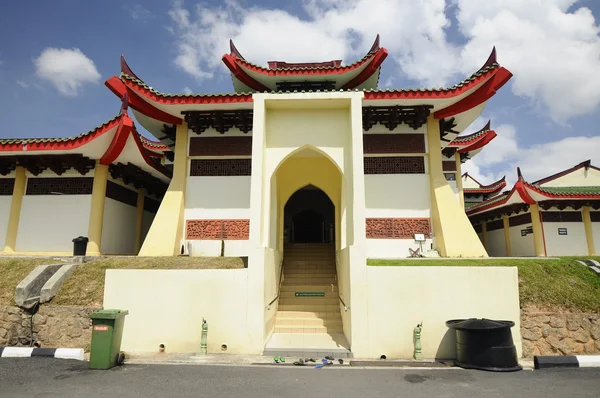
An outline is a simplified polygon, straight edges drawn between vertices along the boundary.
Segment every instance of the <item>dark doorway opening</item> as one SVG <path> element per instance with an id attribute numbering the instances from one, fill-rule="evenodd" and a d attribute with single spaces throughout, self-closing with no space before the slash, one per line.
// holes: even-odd
<path id="1" fill-rule="evenodd" d="M 334 229 L 335 221 L 335 209 L 333 204 L 327 195 L 320 189 L 311 185 L 309 185 L 295 192 L 290 198 L 286 204 L 284 210 L 284 241 L 287 243 L 332 243 L 335 239 L 335 233 Z"/>

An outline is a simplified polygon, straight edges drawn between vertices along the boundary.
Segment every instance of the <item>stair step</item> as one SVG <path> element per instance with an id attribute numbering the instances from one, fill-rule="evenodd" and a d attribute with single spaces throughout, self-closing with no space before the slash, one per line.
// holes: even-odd
<path id="1" fill-rule="evenodd" d="M 321 333 L 343 333 L 343 327 L 332 327 L 318 326 L 314 327 L 294 326 L 281 327 L 275 326 L 273 331 L 276 333 L 301 333 L 305 334 L 310 333 L 314 334 Z"/>
<path id="2" fill-rule="evenodd" d="M 338 300 L 338 292 L 336 291 L 331 292 L 331 288 L 326 289 L 328 290 L 324 290 L 316 291 L 316 293 L 324 293 L 324 297 L 305 297 L 310 299 L 315 298 L 329 298 Z M 281 291 L 279 297 L 281 298 L 279 299 L 296 298 L 295 293 L 298 292 L 307 292 L 303 290 L 297 290 L 297 292 L 294 288 L 294 290 L 286 291 Z M 297 297 L 300 298 L 305 298 L 303 297 Z"/>
<path id="3" fill-rule="evenodd" d="M 341 319 L 341 315 L 339 310 L 332 312 L 305 311 L 288 311 L 280 309 L 279 310 L 276 316 L 276 319 L 305 319 L 303 320 L 312 319 L 318 319 L 327 320 L 331 319 L 335 320 L 337 319 Z"/>
<path id="4" fill-rule="evenodd" d="M 301 284 L 297 285 L 291 284 L 286 284 L 284 278 L 284 282 L 281 287 L 281 292 L 332 292 L 337 294 L 338 291 L 336 283 L 332 288 L 331 284 L 317 284 L 309 285 Z"/>
<path id="5" fill-rule="evenodd" d="M 276 318 L 275 323 L 275 327 L 294 327 L 298 326 L 309 327 L 318 327 L 322 326 L 329 327 L 342 327 L 342 321 L 341 317 L 337 318 L 328 319 L 314 318 Z"/>
<path id="6" fill-rule="evenodd" d="M 296 311 L 319 312 L 340 312 L 339 304 L 279 304 L 278 309 L 282 311 Z"/>
<path id="7" fill-rule="evenodd" d="M 283 285 L 308 285 L 306 286 L 315 285 L 326 285 L 337 284 L 336 278 L 313 278 L 293 277 L 287 278 L 289 277 L 284 277 Z"/>
<path id="8" fill-rule="evenodd" d="M 279 303 L 280 307 L 282 305 L 333 305 L 337 304 L 339 298 L 335 297 L 333 298 L 317 297 L 286 297 L 284 298 L 280 298 Z"/>

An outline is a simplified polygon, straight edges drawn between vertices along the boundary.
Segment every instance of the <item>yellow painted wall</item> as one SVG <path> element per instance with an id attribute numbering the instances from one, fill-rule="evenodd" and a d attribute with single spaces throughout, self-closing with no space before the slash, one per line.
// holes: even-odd
<path id="1" fill-rule="evenodd" d="M 573 172 L 541 185 L 543 187 L 563 187 L 586 186 L 600 186 L 600 171 L 591 168 L 587 170 L 584 169 L 586 168 L 582 168 Z"/>
<path id="2" fill-rule="evenodd" d="M 455 195 L 445 178 L 442 169 L 442 158 L 441 151 L 439 121 L 430 116 L 427 121 L 428 131 L 427 135 L 429 167 L 432 197 L 431 210 L 436 247 L 442 257 L 487 257 L 487 253 L 472 226 L 463 208 L 457 200 Z"/>
<path id="3" fill-rule="evenodd" d="M 172 256 L 180 253 L 180 247 L 183 235 L 184 217 L 184 203 L 188 165 L 187 151 L 188 141 L 188 128 L 186 122 L 181 125 L 177 126 L 176 135 L 175 155 L 173 173 L 173 177 L 166 192 L 156 215 L 139 252 L 138 256 Z"/>

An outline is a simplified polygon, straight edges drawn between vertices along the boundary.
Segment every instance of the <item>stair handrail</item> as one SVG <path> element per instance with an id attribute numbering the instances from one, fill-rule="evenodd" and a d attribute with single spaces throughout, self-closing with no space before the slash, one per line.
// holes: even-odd
<path id="1" fill-rule="evenodd" d="M 338 298 L 344 307 L 344 311 L 347 312 L 350 308 L 346 305 L 341 296 L 341 292 L 339 288 L 339 283 L 338 286 L 338 292 L 339 290 Z M 339 266 L 339 262 L 336 254 L 335 258 L 336 272 L 336 281 L 337 279 L 337 273 Z"/>
<path id="2" fill-rule="evenodd" d="M 350 308 L 346 305 L 341 296 L 342 295 L 338 295 L 338 298 L 340 302 L 341 302 L 344 307 L 344 311 L 347 312 Z"/>
<path id="3" fill-rule="evenodd" d="M 283 280 L 283 258 L 281 261 L 280 270 L 279 283 L 276 297 L 272 300 L 271 300 L 267 306 L 267 310 L 269 310 L 271 309 L 271 305 L 278 299 L 280 295 L 281 287 Z"/>

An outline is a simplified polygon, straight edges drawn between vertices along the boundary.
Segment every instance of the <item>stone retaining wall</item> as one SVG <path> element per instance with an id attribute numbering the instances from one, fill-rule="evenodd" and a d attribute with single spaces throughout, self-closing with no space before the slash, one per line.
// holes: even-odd
<path id="1" fill-rule="evenodd" d="M 521 333 L 523 344 L 523 357 L 562 355 L 585 355 L 600 354 L 600 314 L 567 314 L 545 313 L 521 313 Z"/>
<path id="2" fill-rule="evenodd" d="M 91 321 L 88 317 L 89 313 L 96 311 L 99 307 L 62 306 L 42 305 L 33 319 L 33 340 L 43 347 L 84 348 L 88 352 L 91 339 Z M 7 306 L 0 306 L 0 346 L 29 346 L 31 342 L 31 333 L 30 314 L 17 307 Z"/>

